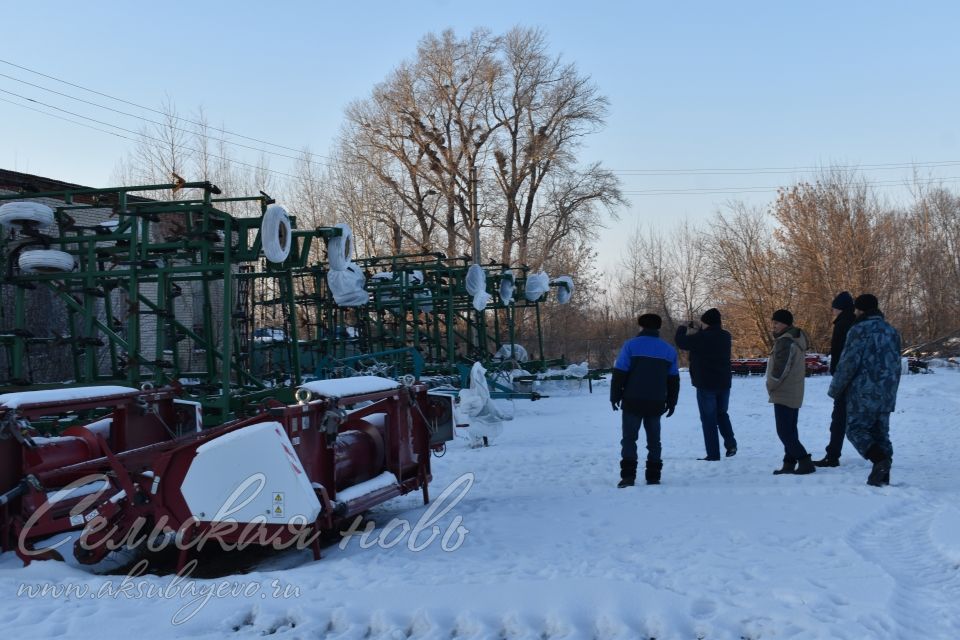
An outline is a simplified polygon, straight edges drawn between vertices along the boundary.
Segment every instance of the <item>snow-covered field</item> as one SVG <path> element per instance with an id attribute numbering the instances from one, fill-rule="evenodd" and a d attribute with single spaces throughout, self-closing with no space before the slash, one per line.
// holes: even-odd
<path id="1" fill-rule="evenodd" d="M 0 555 L 0 627 L 9 638 L 372 638 L 646 638 L 669 639 L 852 638 L 956 639 L 960 631 L 960 372 L 939 369 L 935 375 L 904 376 L 891 429 L 895 452 L 891 486 L 879 489 L 864 485 L 870 467 L 846 443 L 841 466 L 806 476 L 772 476 L 783 455 L 761 378 L 735 379 L 730 408 L 740 448 L 736 458 L 701 463 L 703 448 L 693 391 L 685 377 L 677 414 L 665 420 L 663 485 L 632 487 L 618 490 L 619 416 L 610 410 L 606 387 L 555 392 L 549 400 L 515 402 L 515 418 L 490 448 L 470 449 L 459 439 L 434 466 L 433 497 L 462 477 L 454 493 L 468 492 L 437 521 L 440 533 L 430 545 L 431 527 L 413 539 L 398 520 L 376 546 L 376 531 L 362 550 L 360 535 L 325 549 L 322 561 L 312 562 L 309 552 L 289 552 L 262 562 L 255 572 L 185 585 L 167 577 L 140 577 L 123 586 L 123 576 L 91 576 L 57 562 L 38 562 L 24 568 L 13 554 Z M 801 441 L 819 459 L 827 440 L 831 402 L 826 394 L 829 377 L 808 378 L 806 403 L 800 414 Z M 399 517 L 414 526 L 426 511 L 415 494 L 384 504 L 370 515 L 382 526 Z M 87 585 L 100 595 L 28 596 L 23 589 L 43 585 Z M 222 595 L 236 586 L 248 589 L 246 596 Z M 135 589 L 166 589 L 138 598 Z M 201 590 L 223 590 L 203 600 Z"/>

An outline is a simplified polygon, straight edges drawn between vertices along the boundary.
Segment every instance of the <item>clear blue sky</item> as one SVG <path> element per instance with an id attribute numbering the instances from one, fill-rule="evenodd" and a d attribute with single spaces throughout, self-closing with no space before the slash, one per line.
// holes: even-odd
<path id="1" fill-rule="evenodd" d="M 344 105 L 363 96 L 400 61 L 410 58 L 423 34 L 451 27 L 462 33 L 481 25 L 500 33 L 517 24 L 545 29 L 553 49 L 592 77 L 612 103 L 608 125 L 585 147 L 582 158 L 620 171 L 632 205 L 603 236 L 604 263 L 622 250 L 624 231 L 640 221 L 703 220 L 731 197 L 759 204 L 772 200 L 773 192 L 690 194 L 689 189 L 738 189 L 789 184 L 804 173 L 721 175 L 636 176 L 628 169 L 725 169 L 946 162 L 959 164 L 922 169 L 925 176 L 960 177 L 960 82 L 960 2 L 500 2 L 409 1 L 405 2 L 18 2 L 6 7 L 0 58 L 134 102 L 156 107 L 168 94 L 185 113 L 202 106 L 213 123 L 258 138 L 326 154 L 340 126 Z M 103 187 L 129 142 L 0 102 L 0 167 Z M 0 77 L 0 88 L 134 129 L 138 121 L 101 111 Z M 0 63 L 0 72 L 76 95 L 83 93 Z M 910 171 L 867 169 L 863 174 L 879 183 L 903 181 Z M 685 190 L 673 195 L 640 195 L 652 189 Z M 273 158 L 272 169 L 288 170 L 287 160 Z M 882 191 L 896 199 L 904 190 L 892 185 Z M 0 91 L 0 99 L 22 101 Z"/>

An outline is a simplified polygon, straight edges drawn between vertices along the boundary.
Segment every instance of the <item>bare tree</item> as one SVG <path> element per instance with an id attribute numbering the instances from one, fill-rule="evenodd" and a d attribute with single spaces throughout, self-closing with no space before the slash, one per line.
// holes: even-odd
<path id="1" fill-rule="evenodd" d="M 904 270 L 908 280 L 903 288 L 909 293 L 897 306 L 903 309 L 902 322 L 912 327 L 913 340 L 928 341 L 940 337 L 957 329 L 960 312 L 960 214 L 960 197 L 939 186 L 925 188 L 921 186 L 917 189 L 916 198 L 901 237 L 908 237 L 907 260 L 912 268 Z"/>
<path id="2" fill-rule="evenodd" d="M 673 282 L 672 289 L 676 313 L 684 319 L 693 319 L 698 317 L 713 300 L 716 295 L 710 273 L 708 242 L 704 235 L 691 226 L 689 222 L 685 220 L 670 233 L 668 251 L 668 266 Z"/>
<path id="3" fill-rule="evenodd" d="M 899 222 L 895 213 L 878 200 L 862 178 L 848 172 L 827 170 L 813 183 L 800 183 L 781 191 L 771 212 L 778 225 L 774 234 L 790 263 L 789 269 L 799 314 L 815 344 L 826 345 L 829 338 L 831 318 L 827 307 L 837 291 L 872 292 L 886 305 L 901 285 Z"/>
<path id="4" fill-rule="evenodd" d="M 749 208 L 743 203 L 735 202 L 727 205 L 728 213 L 718 212 L 711 226 L 712 265 L 718 288 L 716 292 L 718 299 L 723 302 L 727 315 L 744 330 L 745 341 L 740 348 L 747 353 L 767 350 L 773 345 L 769 332 L 769 317 L 773 310 L 782 307 L 790 307 L 793 299 L 793 289 L 789 284 L 790 274 L 774 241 L 771 229 L 762 210 Z"/>
<path id="5" fill-rule="evenodd" d="M 580 185 L 580 193 L 569 201 L 564 217 L 567 224 L 576 212 L 590 212 L 593 208 L 581 206 L 591 199 L 608 205 L 622 204 L 623 200 L 615 177 L 595 164 L 586 168 L 578 178 L 575 166 L 576 152 L 583 137 L 601 128 L 606 115 L 608 102 L 588 77 L 581 74 L 573 64 L 563 63 L 560 57 L 549 53 L 546 38 L 542 31 L 517 27 L 506 34 L 501 45 L 504 73 L 500 79 L 492 103 L 492 117 L 500 127 L 495 142 L 495 177 L 502 191 L 506 209 L 503 227 L 501 262 L 509 262 L 515 251 L 520 264 L 529 262 L 530 240 L 540 219 L 538 209 L 543 207 L 540 190 L 555 173 L 566 173 L 556 184 Z M 591 182 L 591 189 L 581 188 Z"/>

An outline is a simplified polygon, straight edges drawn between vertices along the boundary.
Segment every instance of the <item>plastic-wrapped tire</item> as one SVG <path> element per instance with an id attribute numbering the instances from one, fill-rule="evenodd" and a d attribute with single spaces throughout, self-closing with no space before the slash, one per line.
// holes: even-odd
<path id="1" fill-rule="evenodd" d="M 18 265 L 23 273 L 44 273 L 71 272 L 75 266 L 74 258 L 71 254 L 57 250 L 37 249 L 21 253 L 18 260 Z"/>
<path id="2" fill-rule="evenodd" d="M 342 235 L 330 238 L 327 243 L 328 262 L 331 270 L 336 271 L 343 271 L 352 262 L 354 247 L 351 227 L 344 223 L 339 223 L 334 226 L 342 230 Z"/>
<path id="3" fill-rule="evenodd" d="M 512 270 L 507 269 L 502 272 L 499 289 L 499 296 L 503 305 L 508 305 L 513 303 L 514 291 L 515 287 L 514 276 Z"/>
<path id="4" fill-rule="evenodd" d="M 473 297 L 473 305 L 476 311 L 480 312 L 484 310 L 487 304 L 493 298 L 486 290 L 486 274 L 482 267 L 478 264 L 474 264 L 469 267 L 466 277 L 465 284 L 466 291 Z"/>
<path id="5" fill-rule="evenodd" d="M 369 303 L 369 294 L 365 289 L 366 278 L 363 272 L 354 263 L 349 263 L 343 270 L 332 270 L 327 273 L 327 281 L 335 302 L 339 307 L 357 307 Z"/>
<path id="6" fill-rule="evenodd" d="M 524 289 L 524 296 L 528 301 L 533 302 L 539 301 L 545 293 L 549 291 L 550 280 L 548 275 L 541 270 L 540 272 L 532 274 L 527 277 Z"/>
<path id="7" fill-rule="evenodd" d="M 50 206 L 35 202 L 13 202 L 0 205 L 0 224 L 4 225 L 19 224 L 26 222 L 30 222 L 35 223 L 42 227 L 48 227 L 53 225 L 55 221 L 54 211 Z"/>
<path id="8" fill-rule="evenodd" d="M 557 286 L 557 300 L 559 304 L 568 304 L 574 292 L 574 283 L 572 277 L 567 275 L 563 275 L 554 279 L 551 284 Z"/>
<path id="9" fill-rule="evenodd" d="M 268 206 L 262 218 L 261 231 L 261 242 L 264 255 L 270 262 L 281 263 L 286 260 L 290 252 L 292 237 L 292 226 L 286 209 L 282 206 L 273 204 Z"/>

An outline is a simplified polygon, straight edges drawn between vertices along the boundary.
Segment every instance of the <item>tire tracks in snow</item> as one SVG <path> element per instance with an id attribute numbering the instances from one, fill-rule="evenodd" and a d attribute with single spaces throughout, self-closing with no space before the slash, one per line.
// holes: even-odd
<path id="1" fill-rule="evenodd" d="M 866 559 L 880 566 L 894 581 L 894 590 L 888 605 L 899 638 L 960 638 L 960 569 L 937 549 L 932 540 L 930 531 L 934 518 L 942 507 L 927 496 L 915 496 L 908 500 L 889 507 L 852 529 L 847 535 L 847 543 Z"/>

